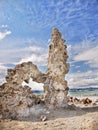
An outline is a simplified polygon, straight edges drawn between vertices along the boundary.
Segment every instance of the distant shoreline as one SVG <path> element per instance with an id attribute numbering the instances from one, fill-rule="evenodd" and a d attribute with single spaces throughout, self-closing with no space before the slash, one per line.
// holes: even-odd
<path id="1" fill-rule="evenodd" d="M 98 90 L 98 88 L 88 87 L 90 88 L 69 88 L 69 92 L 71 89 L 71 91 L 80 90 L 90 90 L 88 91 L 93 90 Z"/>

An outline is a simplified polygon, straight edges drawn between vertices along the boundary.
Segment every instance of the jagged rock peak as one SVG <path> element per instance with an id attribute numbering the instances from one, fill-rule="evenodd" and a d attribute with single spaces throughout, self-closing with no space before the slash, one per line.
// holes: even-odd
<path id="1" fill-rule="evenodd" d="M 57 28 L 55 28 L 52 30 L 52 34 L 51 39 L 52 43 L 57 44 L 61 43 L 62 44 L 63 42 L 63 45 L 65 41 L 62 37 L 62 35 Z"/>

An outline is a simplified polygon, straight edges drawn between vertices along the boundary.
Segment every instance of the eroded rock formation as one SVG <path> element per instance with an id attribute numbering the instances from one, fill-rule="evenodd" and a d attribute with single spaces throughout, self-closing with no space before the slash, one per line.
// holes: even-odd
<path id="1" fill-rule="evenodd" d="M 42 74 L 38 69 L 36 65 L 32 64 L 32 62 L 26 62 L 28 63 L 24 63 L 16 65 L 14 69 L 8 69 L 7 73 L 6 80 L 9 84 L 12 83 L 10 84 L 16 83 L 20 85 L 23 81 L 29 82 L 28 81 L 30 77 L 34 79 L 33 80 L 39 83 L 45 82 L 43 81 L 45 80 L 44 75 L 46 74 Z"/>
<path id="2" fill-rule="evenodd" d="M 0 86 L 0 106 L 1 112 L 4 118 L 11 118 L 15 119 L 19 118 L 23 116 L 29 116 L 30 112 L 29 111 L 30 107 L 32 107 L 34 105 L 39 103 L 40 101 L 40 99 L 33 94 L 30 88 L 31 87 L 25 86 L 23 88 L 22 83 L 24 81 L 28 81 L 30 77 L 32 77 L 34 81 L 40 82 L 44 82 L 45 79 L 44 74 L 41 73 L 38 69 L 36 65 L 32 64 L 32 62 L 26 62 L 28 63 L 24 63 L 17 65 L 16 66 L 14 69 L 8 69 L 6 79 L 7 82 Z"/>
<path id="3" fill-rule="evenodd" d="M 46 73 L 47 77 L 47 78 L 44 84 L 45 98 L 46 103 L 48 107 L 52 108 L 57 107 L 57 108 L 67 106 L 67 96 L 68 90 L 67 81 L 65 79 L 65 74 L 68 73 L 69 69 L 69 65 L 70 64 L 66 63 L 68 57 L 66 48 L 68 47 L 65 45 L 64 44 L 65 40 L 63 39 L 61 34 L 58 30 L 58 29 L 54 28 L 56 29 L 53 29 L 51 40 L 52 43 L 49 46 L 49 53 L 47 69 Z"/>
<path id="4" fill-rule="evenodd" d="M 64 44 L 65 40 L 62 37 L 61 33 L 55 28 L 52 33 L 51 42 L 52 42 L 49 46 L 49 53 L 47 69 L 45 74 L 41 73 L 38 69 L 36 65 L 32 64 L 32 62 L 29 62 L 16 65 L 14 69 L 8 69 L 6 79 L 6 83 L 0 86 L 0 99 L 1 97 L 0 104 L 0 109 L 3 116 L 3 117 L 8 118 L 18 118 L 24 116 L 28 116 L 32 113 L 32 109 L 31 109 L 34 105 L 39 103 L 40 99 L 32 93 L 31 89 L 27 86 L 24 87 L 21 85 L 23 81 L 24 81 L 28 82 L 29 78 L 33 78 L 33 80 L 39 83 L 44 83 L 44 91 L 45 103 L 48 108 L 58 108 L 67 106 L 67 97 L 68 89 L 67 82 L 65 79 L 65 74 L 68 73 L 69 68 L 69 64 L 67 63 L 66 62 L 68 57 L 66 48 L 68 47 L 65 45 Z"/>

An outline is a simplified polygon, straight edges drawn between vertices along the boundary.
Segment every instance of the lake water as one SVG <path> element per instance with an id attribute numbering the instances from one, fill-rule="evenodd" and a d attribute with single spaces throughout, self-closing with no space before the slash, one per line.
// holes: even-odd
<path id="1" fill-rule="evenodd" d="M 79 96 L 77 97 L 90 96 L 98 96 L 98 89 L 94 89 L 96 90 L 69 90 L 68 95 L 73 96 L 77 96 L 75 97 Z"/>
<path id="2" fill-rule="evenodd" d="M 98 96 L 98 89 L 88 90 L 89 89 L 85 90 L 87 89 L 83 90 L 70 90 L 68 91 L 68 95 L 76 97 L 74 96 L 78 97 L 89 96 Z M 33 91 L 33 93 L 38 94 L 43 94 L 43 91 Z"/>

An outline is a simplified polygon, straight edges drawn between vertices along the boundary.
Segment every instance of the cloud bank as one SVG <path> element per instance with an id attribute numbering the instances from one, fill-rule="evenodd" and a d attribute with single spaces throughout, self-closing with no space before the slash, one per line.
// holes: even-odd
<path id="1" fill-rule="evenodd" d="M 69 87 L 72 88 L 77 87 L 75 88 L 82 87 L 98 87 L 98 47 L 97 43 L 93 43 L 93 42 L 91 43 L 88 39 L 86 43 L 84 42 L 76 46 L 71 46 L 68 48 L 70 59 L 70 70 L 72 69 L 67 76 L 68 81 L 69 83 Z"/>
<path id="2" fill-rule="evenodd" d="M 67 75 L 68 83 L 70 88 L 86 87 L 98 87 L 98 69 L 97 71 L 93 71 L 81 72 L 71 73 Z"/>
<path id="3" fill-rule="evenodd" d="M 43 91 L 43 88 L 44 84 L 42 83 L 38 83 L 32 80 L 34 79 L 30 78 L 29 81 L 28 85 L 27 83 L 23 81 L 22 86 L 26 87 L 24 86 L 26 85 L 30 87 L 32 91 L 35 90 Z"/>
<path id="4" fill-rule="evenodd" d="M 11 34 L 11 31 L 6 31 L 4 32 L 0 32 L 0 40 L 4 39 L 6 36 Z"/>
<path id="5" fill-rule="evenodd" d="M 85 61 L 85 63 L 89 65 L 91 67 L 98 68 L 98 46 L 97 46 L 95 47 L 94 47 L 88 50 L 86 50 L 80 53 L 73 58 L 74 61 L 76 62 L 81 61 Z"/>

